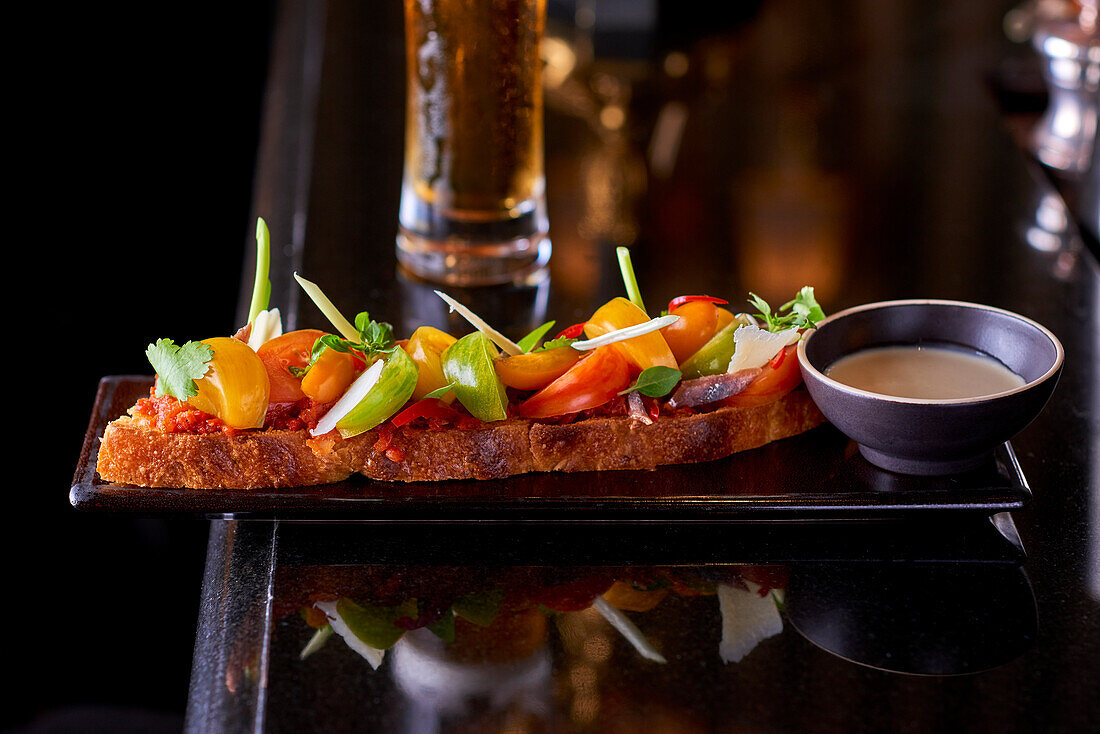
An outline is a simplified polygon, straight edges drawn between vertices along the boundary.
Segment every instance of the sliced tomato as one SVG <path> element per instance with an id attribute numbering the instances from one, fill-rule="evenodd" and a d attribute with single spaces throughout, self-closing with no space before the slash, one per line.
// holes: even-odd
<path id="1" fill-rule="evenodd" d="M 292 331 L 270 340 L 260 346 L 256 353 L 263 362 L 268 373 L 270 384 L 269 400 L 273 403 L 296 402 L 304 397 L 301 387 L 301 379 L 290 373 L 289 367 L 304 368 L 309 364 L 312 349 L 317 339 L 324 335 L 323 331 L 312 329 Z"/>
<path id="2" fill-rule="evenodd" d="M 742 407 L 750 407 L 773 402 L 797 387 L 803 381 L 796 353 L 797 345 L 790 345 L 779 352 L 768 364 L 761 375 L 741 392 L 724 400 L 726 405 Z"/>
<path id="3" fill-rule="evenodd" d="M 494 361 L 494 366 L 499 377 L 506 386 L 522 390 L 539 390 L 546 386 L 569 370 L 581 358 L 581 353 L 567 346 L 511 356 L 497 357 Z"/>
<path id="4" fill-rule="evenodd" d="M 573 413 L 603 405 L 611 400 L 630 385 L 632 376 L 629 364 L 612 343 L 598 348 L 574 364 L 568 371 L 518 406 L 519 415 L 528 418 L 542 418 Z"/>
<path id="5" fill-rule="evenodd" d="M 612 344 L 639 373 L 653 366 L 664 366 L 676 369 L 678 364 L 662 335 L 658 330 Z M 591 339 L 607 333 L 647 322 L 649 318 L 646 312 L 630 301 L 621 297 L 617 297 L 600 307 L 584 326 L 584 333 Z"/>

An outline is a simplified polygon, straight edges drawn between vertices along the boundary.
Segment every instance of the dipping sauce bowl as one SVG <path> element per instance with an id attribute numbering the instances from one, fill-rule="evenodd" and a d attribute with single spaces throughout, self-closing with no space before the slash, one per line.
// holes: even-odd
<path id="1" fill-rule="evenodd" d="M 831 423 L 856 442 L 862 455 L 875 466 L 904 474 L 940 475 L 966 471 L 986 461 L 993 449 L 1019 433 L 1041 412 L 1053 391 L 1063 365 L 1064 349 L 1054 334 L 1036 322 L 1008 311 L 979 304 L 944 300 L 902 300 L 866 304 L 828 316 L 798 344 L 798 355 L 805 384 L 817 406 Z M 989 395 L 965 398 L 937 399 L 898 397 L 855 388 L 827 377 L 826 370 L 839 359 L 860 350 L 891 346 L 924 346 L 963 349 L 993 358 L 1024 379 L 1023 386 Z"/>

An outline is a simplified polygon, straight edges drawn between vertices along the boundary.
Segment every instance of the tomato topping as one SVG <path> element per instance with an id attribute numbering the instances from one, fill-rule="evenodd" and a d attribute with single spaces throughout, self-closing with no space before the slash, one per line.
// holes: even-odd
<path id="1" fill-rule="evenodd" d="M 567 328 L 558 334 L 554 339 L 568 338 L 572 339 L 579 338 L 583 332 L 587 322 L 580 322 L 582 323 L 575 324 Z"/>
<path id="2" fill-rule="evenodd" d="M 635 337 L 616 342 L 610 345 L 620 352 L 638 373 L 654 366 L 664 366 L 676 369 L 678 363 L 660 331 L 653 331 Z M 590 339 L 610 332 L 645 323 L 650 320 L 646 312 L 630 301 L 621 297 L 616 297 L 597 310 L 584 327 L 584 332 Z"/>
<path id="3" fill-rule="evenodd" d="M 724 401 L 727 406 L 749 407 L 765 404 L 775 401 L 801 384 L 802 378 L 798 360 L 794 355 L 797 345 L 790 345 L 779 352 L 768 364 L 763 373 L 738 394 L 730 397 Z"/>
<path id="4" fill-rule="evenodd" d="M 542 418 L 573 413 L 597 407 L 610 401 L 631 384 L 632 376 L 629 364 L 619 351 L 613 348 L 614 344 L 595 349 L 592 353 L 576 362 L 568 371 L 518 406 L 518 411 L 521 416 L 529 418 Z"/>
<path id="5" fill-rule="evenodd" d="M 729 302 L 723 299 L 702 295 L 686 295 L 674 298 L 670 301 L 667 309 L 669 313 L 672 313 L 683 304 L 691 302 L 705 302 L 720 305 L 725 305 Z"/>
<path id="6" fill-rule="evenodd" d="M 393 417 L 390 422 L 394 427 L 401 427 L 420 417 L 448 420 L 456 418 L 462 414 L 436 398 L 425 398 L 414 403 Z"/>
<path id="7" fill-rule="evenodd" d="M 669 312 L 680 319 L 660 330 L 662 335 L 672 352 L 678 364 L 684 362 L 701 348 L 715 335 L 718 325 L 718 307 L 708 300 L 690 300 L 682 303 Z"/>
<path id="8" fill-rule="evenodd" d="M 363 362 L 351 353 L 341 352 L 326 347 L 321 353 L 300 382 L 300 389 L 303 394 L 319 402 L 332 402 L 338 400 L 347 390 L 357 375 L 357 367 Z"/>
<path id="9" fill-rule="evenodd" d="M 594 577 L 547 587 L 540 589 L 533 595 L 536 602 L 551 610 L 559 612 L 581 611 L 590 607 L 597 596 L 607 591 L 612 587 L 614 579 L 604 576 Z"/>
<path id="10" fill-rule="evenodd" d="M 494 366 L 499 377 L 506 386 L 521 390 L 540 390 L 562 375 L 580 359 L 582 353 L 567 346 L 506 357 L 497 357 L 494 361 Z"/>
<path id="11" fill-rule="evenodd" d="M 309 363 L 313 346 L 317 339 L 325 334 L 321 330 L 305 329 L 292 331 L 270 340 L 260 346 L 256 353 L 263 362 L 268 373 L 270 384 L 269 400 L 273 403 L 293 403 L 304 397 L 301 387 L 301 379 L 290 373 L 289 367 L 305 368 Z"/>

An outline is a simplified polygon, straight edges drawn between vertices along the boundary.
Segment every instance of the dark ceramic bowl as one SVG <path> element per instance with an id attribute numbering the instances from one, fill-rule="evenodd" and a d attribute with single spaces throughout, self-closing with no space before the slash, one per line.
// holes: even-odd
<path id="1" fill-rule="evenodd" d="M 961 472 L 981 464 L 997 446 L 1014 437 L 1040 413 L 1055 387 L 1065 356 L 1060 342 L 1050 331 L 1030 319 L 1003 310 L 977 304 L 939 300 L 906 300 L 868 304 L 842 311 L 824 320 L 799 344 L 798 353 L 806 388 L 827 419 L 857 443 L 863 456 L 876 466 L 900 473 L 933 475 Z M 832 380 L 823 372 L 840 358 L 864 348 L 920 344 L 953 346 L 973 350 L 995 358 L 1025 380 L 1024 386 L 992 395 L 965 399 L 918 399 L 897 397 L 860 390 Z"/>

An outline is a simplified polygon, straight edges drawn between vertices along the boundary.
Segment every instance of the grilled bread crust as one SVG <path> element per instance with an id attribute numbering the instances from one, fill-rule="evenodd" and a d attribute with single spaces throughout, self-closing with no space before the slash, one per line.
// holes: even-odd
<path id="1" fill-rule="evenodd" d="M 376 480 L 408 482 L 499 478 L 536 471 L 652 470 L 658 466 L 714 460 L 809 430 L 825 421 L 805 390 L 799 389 L 774 402 L 754 407 L 722 407 L 712 412 L 662 417 L 649 426 L 628 417 L 593 418 L 562 425 L 511 419 L 471 429 L 428 430 L 406 426 L 395 430 L 389 446 L 401 449 L 402 461 L 394 461 L 377 448 L 378 429 L 339 442 L 328 452 L 316 453 L 309 447 L 307 431 L 268 430 L 202 434 L 162 433 L 124 416 L 108 424 L 100 443 L 97 470 L 104 481 L 140 486 L 206 489 L 254 489 L 315 485 L 341 481 L 357 473 Z"/>

